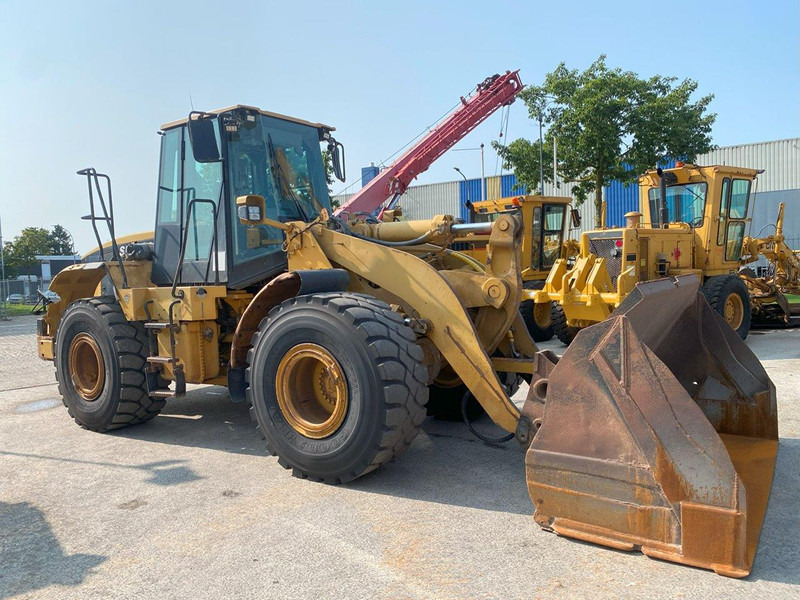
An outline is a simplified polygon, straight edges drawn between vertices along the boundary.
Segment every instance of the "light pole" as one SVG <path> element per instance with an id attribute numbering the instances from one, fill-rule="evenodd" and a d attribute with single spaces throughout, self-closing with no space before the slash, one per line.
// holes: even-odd
<path id="1" fill-rule="evenodd" d="M 485 187 L 485 164 L 484 149 L 484 145 L 482 142 L 479 147 L 467 148 L 461 148 L 453 149 L 453 151 L 480 151 L 481 155 L 481 195 L 480 200 L 484 202 L 486 193 Z"/>
<path id="2" fill-rule="evenodd" d="M 544 196 L 543 161 L 543 137 L 542 130 L 543 122 L 541 109 L 538 113 L 539 133 L 539 139 L 540 145 L 539 145 L 540 179 L 540 195 Z"/>
<path id="3" fill-rule="evenodd" d="M 468 180 L 461 170 L 457 167 L 453 167 L 455 171 L 459 173 L 465 182 L 466 196 L 466 200 L 465 205 L 471 214 L 473 208 L 470 196 L 469 184 Z"/>

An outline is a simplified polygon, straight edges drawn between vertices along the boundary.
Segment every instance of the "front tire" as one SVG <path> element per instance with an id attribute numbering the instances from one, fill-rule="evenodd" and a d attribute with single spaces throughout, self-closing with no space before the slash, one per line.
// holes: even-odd
<path id="1" fill-rule="evenodd" d="M 153 399 L 148 394 L 145 375 L 146 359 L 148 355 L 147 335 L 141 323 L 127 321 L 118 302 L 114 298 L 102 297 L 78 300 L 69 305 L 63 315 L 56 334 L 54 359 L 59 391 L 71 417 L 85 429 L 101 432 L 142 423 L 154 418 L 165 405 L 164 399 Z"/>
<path id="2" fill-rule="evenodd" d="M 554 332 L 560 341 L 564 344 L 568 346 L 570 345 L 581 328 L 568 325 L 566 316 L 564 311 L 562 305 L 557 302 L 552 302 L 551 315 Z"/>
<path id="3" fill-rule="evenodd" d="M 537 304 L 530 300 L 526 300 L 520 303 L 520 312 L 531 336 L 535 342 L 543 342 L 552 339 L 554 332 L 553 323 L 551 314 L 552 302 L 542 303 Z M 525 282 L 523 288 L 528 289 L 539 290 L 543 288 L 545 281 L 535 281 Z"/>
<path id="4" fill-rule="evenodd" d="M 707 278 L 701 289 L 709 304 L 717 313 L 721 315 L 742 340 L 746 339 L 750 329 L 752 317 L 752 310 L 748 291 L 746 286 L 738 275 L 724 275 Z"/>
<path id="5" fill-rule="evenodd" d="M 253 417 L 270 453 L 278 456 L 279 463 L 295 475 L 329 483 L 345 483 L 372 471 L 403 452 L 416 436 L 425 417 L 427 371 L 422 361 L 422 349 L 415 343 L 416 335 L 387 304 L 369 296 L 351 293 L 324 293 L 291 298 L 272 310 L 262 322 L 252 340 L 253 348 L 248 352 L 247 393 Z"/>

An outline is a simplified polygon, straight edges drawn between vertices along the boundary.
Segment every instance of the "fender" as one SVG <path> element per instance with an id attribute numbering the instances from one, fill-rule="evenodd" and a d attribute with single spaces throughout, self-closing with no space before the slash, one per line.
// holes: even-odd
<path id="1" fill-rule="evenodd" d="M 236 402 L 244 400 L 246 387 L 245 375 L 247 353 L 251 346 L 252 337 L 261 322 L 268 314 L 271 309 L 288 299 L 299 295 L 346 290 L 349 283 L 349 274 L 344 269 L 322 269 L 320 270 L 301 270 L 284 273 L 274 278 L 257 293 L 242 315 L 234 332 L 227 377 L 231 399 Z"/>

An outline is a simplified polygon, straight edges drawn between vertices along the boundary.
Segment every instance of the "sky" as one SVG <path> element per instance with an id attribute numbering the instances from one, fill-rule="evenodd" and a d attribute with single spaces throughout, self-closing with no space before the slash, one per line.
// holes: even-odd
<path id="1" fill-rule="evenodd" d="M 186 116 L 191 108 L 208 110 L 241 103 L 337 127 L 336 138 L 346 146 L 348 182 L 334 185 L 334 191 L 359 188 L 361 166 L 383 161 L 429 126 L 487 75 L 520 68 L 523 83 L 538 84 L 561 62 L 581 70 L 606 53 L 609 66 L 637 72 L 642 77 L 661 75 L 696 79 L 699 95 L 715 94 L 710 109 L 718 115 L 713 131 L 713 143 L 723 146 L 800 136 L 800 4 L 799 0 L 671 2 L 667 3 L 574 1 L 544 2 L 405 1 L 401 2 L 242 1 L 236 2 L 109 2 L 0 1 L 0 217 L 4 240 L 12 239 L 26 226 L 50 227 L 59 223 L 73 234 L 79 253 L 96 246 L 89 223 L 79 218 L 88 213 L 86 182 L 74 172 L 89 165 L 112 177 L 118 235 L 153 229 L 160 125 Z M 417 184 L 457 180 L 456 165 L 469 177 L 480 177 L 480 152 L 451 150 L 417 180 Z M 455 148 L 486 146 L 486 176 L 500 172 L 490 145 L 501 127 L 499 111 L 464 139 Z M 538 137 L 538 123 L 529 119 L 523 103 L 512 105 L 506 139 Z"/>

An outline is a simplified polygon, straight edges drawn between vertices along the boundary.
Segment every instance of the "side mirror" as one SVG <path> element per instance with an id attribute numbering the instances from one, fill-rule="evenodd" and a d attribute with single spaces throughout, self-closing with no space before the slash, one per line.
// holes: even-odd
<path id="1" fill-rule="evenodd" d="M 575 208 L 570 210 L 570 215 L 572 226 L 572 228 L 576 229 L 580 228 L 582 221 L 581 214 L 579 210 Z"/>
<path id="2" fill-rule="evenodd" d="M 345 164 L 344 147 L 340 142 L 336 141 L 333 137 L 329 137 L 328 146 L 328 151 L 330 155 L 334 174 L 339 181 L 344 182 L 346 178 Z"/>
<path id="3" fill-rule="evenodd" d="M 220 161 L 220 154 L 214 129 L 215 121 L 211 119 L 209 114 L 198 111 L 192 111 L 189 116 L 188 123 L 189 136 L 193 154 L 194 160 L 200 163 L 208 163 Z"/>
<path id="4" fill-rule="evenodd" d="M 258 225 L 263 223 L 265 212 L 265 202 L 264 197 L 257 195 L 238 196 L 236 200 L 237 208 L 237 215 L 242 225 Z"/>

